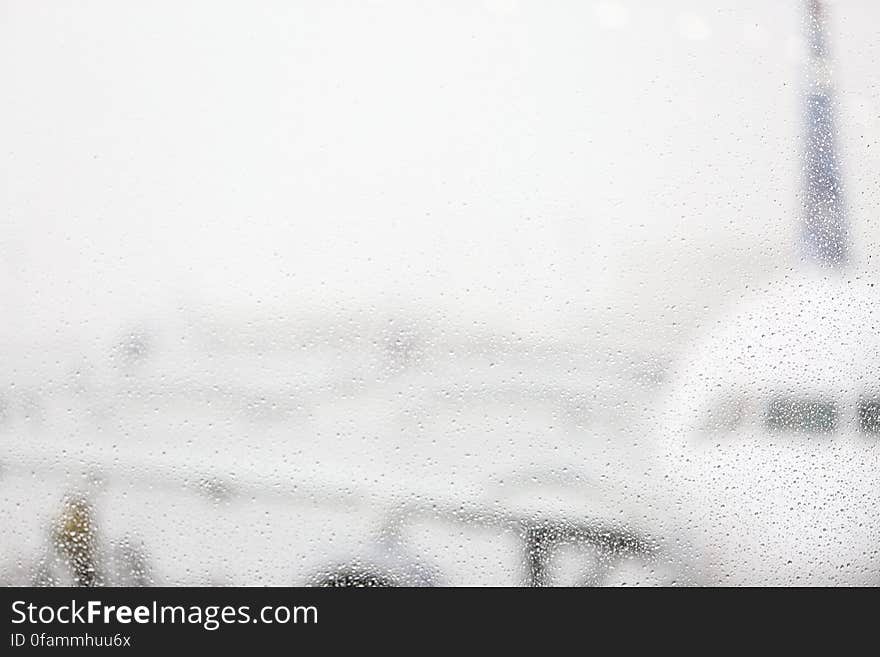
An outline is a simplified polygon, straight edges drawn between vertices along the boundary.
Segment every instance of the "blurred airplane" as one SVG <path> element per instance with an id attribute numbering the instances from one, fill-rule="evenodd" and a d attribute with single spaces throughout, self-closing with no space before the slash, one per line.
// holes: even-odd
<path id="1" fill-rule="evenodd" d="M 803 197 L 801 228 L 801 267 L 745 297 L 735 312 L 723 318 L 676 367 L 660 439 L 664 478 L 669 485 L 668 507 L 676 518 L 665 529 L 671 538 L 666 547 L 691 564 L 696 582 L 739 584 L 876 584 L 878 580 L 880 525 L 876 511 L 880 496 L 880 380 L 876 371 L 880 360 L 880 307 L 875 279 L 854 269 L 833 120 L 834 103 L 824 9 L 820 0 L 806 1 L 809 72 L 804 96 Z"/>

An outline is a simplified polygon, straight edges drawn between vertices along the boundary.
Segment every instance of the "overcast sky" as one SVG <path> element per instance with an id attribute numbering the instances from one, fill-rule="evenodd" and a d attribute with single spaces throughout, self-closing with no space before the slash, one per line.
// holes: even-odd
<path id="1" fill-rule="evenodd" d="M 347 310 L 409 308 L 459 325 L 479 321 L 503 331 L 592 334 L 599 325 L 636 342 L 677 339 L 748 284 L 775 275 L 795 263 L 802 43 L 798 0 L 548 1 L 503 0 L 434 2 L 68 1 L 1 0 L 0 5 L 0 144 L 0 294 L 4 335 L 34 336 L 110 330 L 143 316 L 161 316 L 182 307 L 333 316 Z M 879 248 L 880 156 L 880 4 L 871 0 L 829 2 L 847 193 L 861 260 Z"/>

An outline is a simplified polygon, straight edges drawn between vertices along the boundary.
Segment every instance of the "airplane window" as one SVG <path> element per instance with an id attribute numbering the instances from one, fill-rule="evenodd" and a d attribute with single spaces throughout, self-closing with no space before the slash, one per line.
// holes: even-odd
<path id="1" fill-rule="evenodd" d="M 859 400 L 858 413 L 858 420 L 860 429 L 864 432 L 873 434 L 880 433 L 880 399 L 874 398 L 863 399 Z"/>
<path id="2" fill-rule="evenodd" d="M 838 412 L 836 403 L 822 400 L 778 398 L 770 401 L 766 419 L 766 426 L 773 431 L 787 431 L 803 433 L 829 433 L 834 431 L 838 424 Z"/>
<path id="3" fill-rule="evenodd" d="M 880 241 L 880 2 L 873 0 L 459 0 L 437 1 L 210 0 L 49 2 L 3 0 L 0 16 L 0 446 L 0 584 L 495 585 L 650 583 L 880 584 L 880 425 Z"/>

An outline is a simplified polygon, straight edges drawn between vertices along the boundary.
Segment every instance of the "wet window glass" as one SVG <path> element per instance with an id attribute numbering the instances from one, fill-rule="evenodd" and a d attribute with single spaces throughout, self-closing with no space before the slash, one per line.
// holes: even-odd
<path id="1" fill-rule="evenodd" d="M 880 583 L 879 398 L 872 387 L 880 362 L 880 39 L 880 3 L 864 0 L 452 0 L 444 2 L 302 0 L 51 3 L 5 0 L 0 25 L 0 318 L 0 585 L 317 585 L 340 586 L 860 585 Z"/>
<path id="2" fill-rule="evenodd" d="M 726 396 L 715 400 L 703 420 L 702 428 L 704 432 L 711 434 L 718 433 L 728 433 L 738 430 L 747 420 L 750 407 L 746 399 Z"/>

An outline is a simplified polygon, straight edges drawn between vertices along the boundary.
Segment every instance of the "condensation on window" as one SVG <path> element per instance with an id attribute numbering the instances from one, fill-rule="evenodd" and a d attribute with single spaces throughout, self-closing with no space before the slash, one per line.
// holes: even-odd
<path id="1" fill-rule="evenodd" d="M 880 450 L 878 246 L 880 3 L 851 0 L 575 1 L 461 0 L 433 3 L 236 2 L 52 3 L 6 0 L 0 25 L 0 143 L 0 527 L 0 585 L 604 586 L 878 584 Z"/>

